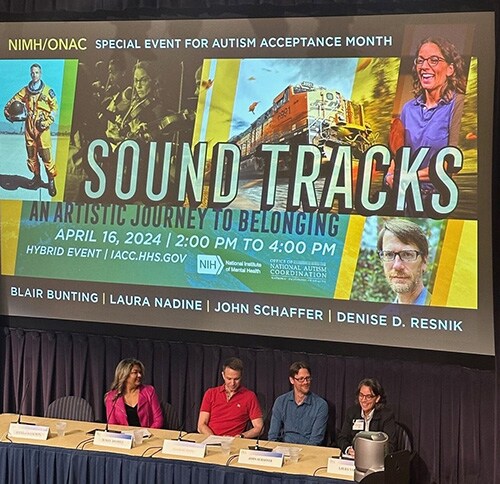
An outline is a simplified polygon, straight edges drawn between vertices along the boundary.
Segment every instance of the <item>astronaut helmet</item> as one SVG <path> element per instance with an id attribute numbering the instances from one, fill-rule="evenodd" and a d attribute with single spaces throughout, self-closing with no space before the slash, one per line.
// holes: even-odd
<path id="1" fill-rule="evenodd" d="M 27 112 L 25 104 L 21 102 L 16 100 L 11 103 L 8 108 L 8 112 L 9 116 L 8 118 L 10 122 L 21 121 L 25 121 L 27 118 Z"/>

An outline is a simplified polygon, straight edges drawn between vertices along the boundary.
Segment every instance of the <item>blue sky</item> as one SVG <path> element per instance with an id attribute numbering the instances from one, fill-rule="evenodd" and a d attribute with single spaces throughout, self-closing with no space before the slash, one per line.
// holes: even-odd
<path id="1" fill-rule="evenodd" d="M 232 124 L 231 129 L 231 136 L 239 133 L 245 129 L 271 106 L 274 98 L 289 85 L 296 85 L 304 81 L 308 81 L 324 88 L 337 90 L 344 96 L 350 99 L 358 58 L 301 58 L 295 59 L 289 58 L 283 59 L 243 59 L 241 63 Z M 259 103 L 255 109 L 255 114 L 249 111 L 249 106 L 255 102 Z"/>
<path id="2" fill-rule="evenodd" d="M 20 89 L 28 84 L 30 80 L 30 68 L 32 64 L 37 63 L 42 66 L 42 80 L 53 89 L 59 102 L 61 98 L 63 78 L 64 60 L 54 60 L 36 59 L 26 60 L 0 60 L 0 105 L 3 111 L 5 105 Z M 58 112 L 55 119 L 58 124 Z"/>

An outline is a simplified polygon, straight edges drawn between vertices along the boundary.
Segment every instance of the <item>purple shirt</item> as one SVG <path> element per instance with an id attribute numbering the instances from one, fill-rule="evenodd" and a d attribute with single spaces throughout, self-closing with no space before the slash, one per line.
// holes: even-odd
<path id="1" fill-rule="evenodd" d="M 432 158 L 441 148 L 458 142 L 458 126 L 460 121 L 463 104 L 463 95 L 454 95 L 450 101 L 440 100 L 437 105 L 431 108 L 426 108 L 424 96 L 420 96 L 407 102 L 403 107 L 400 118 L 405 128 L 405 146 L 409 146 L 412 150 L 412 155 L 419 147 L 429 147 L 430 149 L 420 168 L 424 168 L 428 167 Z"/>

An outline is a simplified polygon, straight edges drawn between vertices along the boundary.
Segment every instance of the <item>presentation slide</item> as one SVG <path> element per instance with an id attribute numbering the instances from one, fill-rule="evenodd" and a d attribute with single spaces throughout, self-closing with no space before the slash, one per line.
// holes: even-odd
<path id="1" fill-rule="evenodd" d="M 0 41 L 0 188 L 1 254 L 0 309 L 3 315 L 113 323 L 494 355 L 493 330 L 491 211 L 492 133 L 495 52 L 493 12 L 343 17 L 149 21 L 2 23 Z"/>

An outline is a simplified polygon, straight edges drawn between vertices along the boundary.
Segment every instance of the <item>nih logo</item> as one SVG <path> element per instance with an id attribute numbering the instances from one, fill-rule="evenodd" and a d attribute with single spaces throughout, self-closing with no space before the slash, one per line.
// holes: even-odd
<path id="1" fill-rule="evenodd" d="M 202 274 L 219 275 L 223 269 L 224 265 L 219 255 L 205 255 L 199 254 L 197 257 L 197 273 Z"/>

